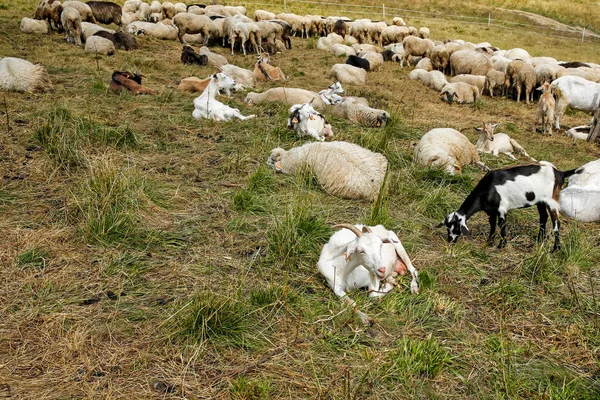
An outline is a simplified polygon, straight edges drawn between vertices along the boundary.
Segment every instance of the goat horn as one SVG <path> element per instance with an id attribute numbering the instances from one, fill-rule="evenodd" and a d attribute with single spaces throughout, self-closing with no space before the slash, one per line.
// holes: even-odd
<path id="1" fill-rule="evenodd" d="M 345 228 L 353 232 L 357 237 L 361 237 L 363 233 L 355 226 L 350 224 L 336 224 L 338 225 L 334 225 L 333 228 Z"/>
<path id="2" fill-rule="evenodd" d="M 362 230 L 364 234 L 365 233 L 373 233 L 371 229 L 367 226 L 363 226 Z"/>

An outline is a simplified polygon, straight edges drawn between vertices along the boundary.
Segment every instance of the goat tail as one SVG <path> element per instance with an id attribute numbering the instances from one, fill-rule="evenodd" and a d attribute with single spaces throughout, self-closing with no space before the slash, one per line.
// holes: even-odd
<path id="1" fill-rule="evenodd" d="M 261 61 L 258 62 L 258 67 L 263 74 L 267 80 L 272 80 L 271 76 L 268 73 L 265 69 Z"/>

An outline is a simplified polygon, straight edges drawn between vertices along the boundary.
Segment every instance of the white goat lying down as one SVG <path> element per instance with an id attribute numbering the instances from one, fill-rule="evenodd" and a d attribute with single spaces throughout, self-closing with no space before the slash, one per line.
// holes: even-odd
<path id="1" fill-rule="evenodd" d="M 312 142 L 286 151 L 281 148 L 273 149 L 267 161 L 268 165 L 277 171 L 287 174 L 293 174 L 303 171 L 307 171 L 314 174 L 324 190 L 331 194 L 345 198 L 375 200 L 378 195 L 384 180 L 387 168 L 387 159 L 382 155 L 363 148 L 353 143 L 335 141 L 331 142 Z"/>
<path id="2" fill-rule="evenodd" d="M 494 133 L 499 124 L 486 123 L 484 121 L 483 127 L 474 129 L 480 133 L 477 143 L 477 149 L 478 153 L 487 153 L 496 156 L 500 153 L 507 155 L 511 160 L 517 160 L 511 152 L 514 152 L 522 154 L 535 162 L 536 160 L 527 154 L 527 152 L 513 139 L 504 133 Z"/>
<path id="3" fill-rule="evenodd" d="M 333 136 L 332 128 L 323 115 L 316 111 L 311 105 L 312 101 L 307 103 L 294 105 L 290 109 L 290 115 L 288 119 L 288 128 L 296 131 L 300 137 L 305 136 L 310 136 L 320 141 L 324 141 Z"/>
<path id="4" fill-rule="evenodd" d="M 600 222 L 600 159 L 588 163 L 577 169 L 575 175 L 569 178 L 568 186 L 561 193 L 559 202 L 561 211 L 571 218 L 584 222 Z"/>
<path id="5" fill-rule="evenodd" d="M 410 286 L 412 293 L 419 294 L 418 273 L 398 237 L 393 231 L 389 231 L 382 225 L 371 227 L 361 225 L 339 224 L 333 228 L 345 228 L 335 233 L 323 247 L 318 263 L 318 270 L 324 276 L 336 295 L 352 306 L 356 306 L 355 302 L 347 296 L 347 292 L 360 288 L 368 288 L 370 297 L 379 297 L 383 296 L 392 290 L 395 284 L 395 278 L 398 274 L 403 275 L 408 269 L 412 278 Z M 373 320 L 357 309 L 356 311 L 363 324 L 370 324 Z"/>
<path id="6" fill-rule="evenodd" d="M 236 82 L 224 73 L 218 73 L 212 75 L 210 82 L 200 96 L 195 99 L 193 103 L 195 108 L 192 114 L 194 118 L 199 119 L 203 118 L 210 119 L 217 121 L 228 121 L 234 117 L 243 120 L 256 117 L 255 115 L 243 116 L 238 109 L 230 107 L 216 100 L 216 94 L 221 90 L 225 90 L 229 96 L 230 90 L 236 88 Z"/>
<path id="7" fill-rule="evenodd" d="M 339 95 L 343 95 L 346 93 L 342 87 L 341 83 L 338 81 L 328 87 L 328 89 L 320 91 L 319 94 L 324 103 L 330 105 L 338 104 L 343 101 L 343 97 Z"/>

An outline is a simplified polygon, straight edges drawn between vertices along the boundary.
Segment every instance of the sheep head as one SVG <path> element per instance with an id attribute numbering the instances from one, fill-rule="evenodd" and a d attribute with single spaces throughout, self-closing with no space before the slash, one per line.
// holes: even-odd
<path id="1" fill-rule="evenodd" d="M 267 165 L 271 168 L 275 170 L 277 172 L 282 172 L 283 168 L 282 169 L 281 161 L 282 157 L 286 154 L 285 150 L 281 148 L 276 148 L 271 151 L 271 153 L 267 160 Z"/>

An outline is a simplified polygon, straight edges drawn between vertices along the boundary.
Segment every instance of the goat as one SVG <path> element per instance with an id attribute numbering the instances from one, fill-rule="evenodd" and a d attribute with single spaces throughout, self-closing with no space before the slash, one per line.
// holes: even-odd
<path id="1" fill-rule="evenodd" d="M 480 136 L 478 139 L 476 147 L 477 147 L 478 153 L 488 153 L 496 156 L 500 153 L 507 155 L 512 160 L 516 160 L 512 153 L 513 152 L 521 153 L 535 162 L 538 161 L 527 154 L 527 152 L 513 139 L 504 133 L 494 133 L 499 124 L 484 123 L 482 128 L 475 128 L 476 131 L 480 132 Z"/>
<path id="2" fill-rule="evenodd" d="M 201 118 L 212 119 L 216 121 L 227 121 L 235 117 L 244 120 L 255 117 L 255 115 L 243 116 L 238 109 L 233 108 L 216 100 L 216 95 L 218 91 L 222 89 L 228 92 L 236 86 L 235 80 L 222 73 L 212 74 L 210 82 L 200 96 L 195 99 L 193 103 L 195 108 L 192 115 L 196 120 Z"/>
<path id="3" fill-rule="evenodd" d="M 394 277 L 409 270 L 412 278 L 410 286 L 412 293 L 419 294 L 418 273 L 396 234 L 381 225 L 370 227 L 361 225 L 341 224 L 333 228 L 345 228 L 335 233 L 323 247 L 317 266 L 319 271 L 325 278 L 335 294 L 352 307 L 356 307 L 356 303 L 347 296 L 347 292 L 357 288 L 367 287 L 369 291 L 369 297 L 379 297 L 383 296 L 393 289 Z M 355 310 L 364 325 L 371 323 L 372 319 L 357 309 Z M 381 286 L 382 281 L 386 282 Z"/>
<path id="4" fill-rule="evenodd" d="M 340 82 L 338 81 L 328 87 L 328 89 L 320 91 L 319 94 L 324 103 L 330 105 L 338 104 L 342 102 L 344 98 L 340 95 L 346 94 Z"/>
<path id="5" fill-rule="evenodd" d="M 272 66 L 270 63 L 270 58 L 268 53 L 262 53 L 258 55 L 257 61 L 254 68 L 253 73 L 257 81 L 282 80 L 287 80 L 287 78 L 279 67 Z"/>
<path id="6" fill-rule="evenodd" d="M 185 44 L 182 49 L 181 58 L 182 63 L 190 65 L 191 64 L 195 64 L 201 66 L 208 65 L 208 57 L 205 55 L 196 53 L 192 47 Z"/>
<path id="7" fill-rule="evenodd" d="M 143 75 L 139 74 L 134 74 L 130 72 L 126 71 L 114 71 L 111 79 L 110 86 L 112 90 L 118 93 L 124 88 L 136 94 L 157 94 L 157 92 L 151 89 L 145 87 L 141 85 Z"/>
<path id="8" fill-rule="evenodd" d="M 548 82 L 544 82 L 537 90 L 542 92 L 537 106 L 536 115 L 536 122 L 541 119 L 542 133 L 547 133 L 550 137 L 552 134 L 552 126 L 554 122 L 555 116 L 555 110 L 556 102 L 552 93 L 551 87 Z"/>
<path id="9" fill-rule="evenodd" d="M 320 141 L 324 141 L 333 136 L 332 128 L 323 115 L 316 111 L 311 105 L 312 101 L 311 102 L 302 104 L 296 104 L 289 109 L 290 115 L 288 119 L 288 129 L 294 130 L 300 137 L 308 135 Z"/>
<path id="10" fill-rule="evenodd" d="M 491 242 L 494 236 L 496 228 L 496 219 L 501 230 L 501 238 L 498 248 L 503 248 L 506 244 L 506 215 L 509 210 L 536 205 L 540 217 L 537 241 L 544 240 L 547 219 L 549 213 L 552 221 L 554 233 L 554 251 L 560 248 L 559 230 L 560 226 L 559 215 L 559 198 L 561 189 L 566 178 L 576 173 L 575 169 L 567 171 L 558 171 L 551 162 L 542 161 L 538 163 L 491 171 L 486 174 L 464 201 L 458 210 L 447 215 L 442 223 L 436 227 L 446 226 L 448 235 L 447 241 L 455 243 L 461 234 L 470 234 L 466 223 L 471 216 L 480 211 L 484 211 L 489 216 L 490 231 L 487 242 Z"/>

